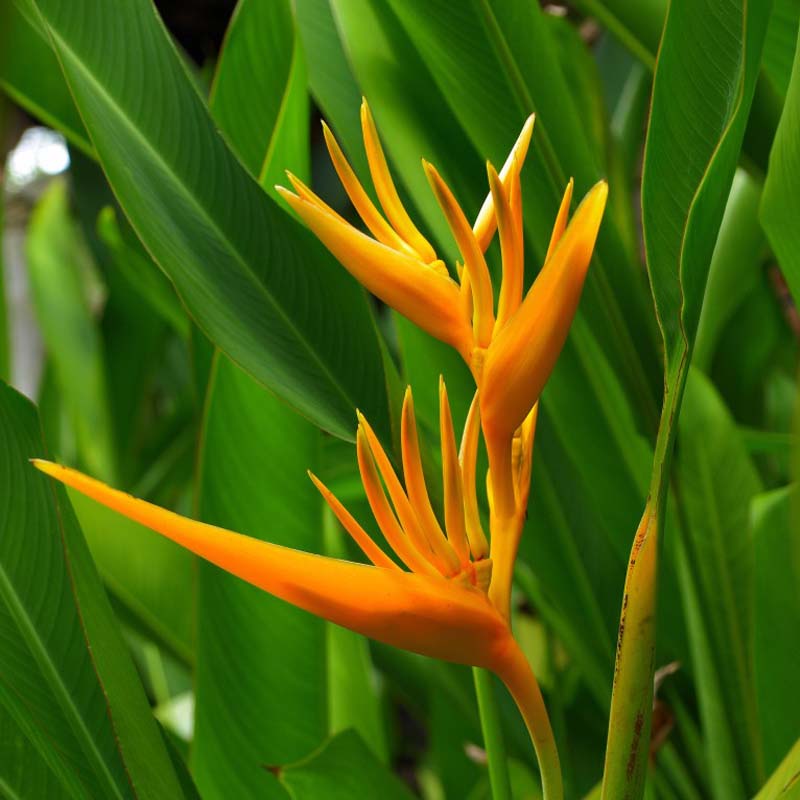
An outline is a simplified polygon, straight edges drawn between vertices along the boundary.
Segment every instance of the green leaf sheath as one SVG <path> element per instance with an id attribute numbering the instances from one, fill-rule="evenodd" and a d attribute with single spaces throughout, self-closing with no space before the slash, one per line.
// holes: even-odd
<path id="1" fill-rule="evenodd" d="M 374 327 L 362 292 L 314 239 L 266 196 L 225 146 L 149 2 L 138 0 L 113 8 L 100 0 L 30 2 L 45 24 L 74 97 L 112 187 L 122 207 L 152 257 L 171 279 L 187 308 L 211 340 L 279 396 L 323 428 L 342 437 L 352 437 L 352 411 L 358 405 L 384 434 L 389 426 L 382 362 Z"/>

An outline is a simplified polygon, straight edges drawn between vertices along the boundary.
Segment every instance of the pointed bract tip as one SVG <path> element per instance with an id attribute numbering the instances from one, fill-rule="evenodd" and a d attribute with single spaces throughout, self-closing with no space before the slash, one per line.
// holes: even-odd
<path id="1" fill-rule="evenodd" d="M 303 201 L 296 193 L 281 185 L 275 183 L 274 188 L 278 193 L 282 197 L 287 200 L 294 199 L 292 200 Z"/>
<path id="2" fill-rule="evenodd" d="M 39 458 L 30 458 L 29 461 L 35 468 L 47 474 L 52 475 L 61 467 L 57 464 L 48 460 Z"/>

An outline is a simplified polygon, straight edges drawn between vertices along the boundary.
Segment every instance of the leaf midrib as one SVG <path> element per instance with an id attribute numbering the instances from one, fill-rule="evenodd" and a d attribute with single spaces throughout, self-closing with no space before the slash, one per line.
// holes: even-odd
<path id="1" fill-rule="evenodd" d="M 108 105 L 116 111 L 116 115 L 128 129 L 142 144 L 153 160 L 162 167 L 166 174 L 172 177 L 172 182 L 182 196 L 195 208 L 231 254 L 265 299 L 310 356 L 311 361 L 315 363 L 348 407 L 355 408 L 358 404 L 349 394 L 345 387 L 338 381 L 311 344 L 278 303 L 266 285 L 260 281 L 242 254 L 185 184 L 171 168 L 145 135 L 140 130 L 121 105 L 117 104 L 112 96 L 64 39 L 48 22 L 48 30 L 62 52 L 67 54 L 73 63 L 105 99 Z M 126 212 L 126 215 L 144 244 L 144 238 L 139 235 L 138 227 Z M 125 209 L 126 203 L 117 195 L 120 205 Z M 76 102 L 78 108 L 85 125 L 86 120 L 80 107 Z M 87 129 L 91 139 L 91 129 L 87 124 Z M 339 420 L 336 428 L 341 427 Z M 38 7 L 37 0 L 32 0 Z"/>

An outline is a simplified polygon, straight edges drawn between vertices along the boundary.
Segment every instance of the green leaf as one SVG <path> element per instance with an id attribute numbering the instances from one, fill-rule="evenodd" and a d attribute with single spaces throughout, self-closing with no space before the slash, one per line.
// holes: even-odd
<path id="1" fill-rule="evenodd" d="M 278 395 L 327 431 L 352 438 L 352 408 L 359 405 L 384 435 L 389 425 L 380 349 L 363 293 L 315 240 L 267 197 L 225 146 L 149 2 L 138 0 L 113 8 L 101 0 L 25 0 L 38 11 L 49 32 L 66 77 L 110 183 L 122 207 L 148 251 L 173 282 L 185 305 L 204 331 L 222 349 Z M 98 39 L 110 45 L 98 49 Z"/>
<path id="2" fill-rule="evenodd" d="M 306 131 L 309 114 L 305 62 L 294 27 L 290 5 L 283 0 L 267 3 L 250 0 L 239 0 L 226 34 L 209 100 L 215 119 L 222 121 L 222 133 L 244 165 L 260 184 L 271 191 L 275 181 L 285 182 L 284 170 L 289 167 L 297 174 L 304 177 L 309 171 L 309 155 Z"/>
<path id="3" fill-rule="evenodd" d="M 654 79 L 651 115 L 648 129 L 642 183 L 643 228 L 648 269 L 668 362 L 675 363 L 694 342 L 714 246 L 737 162 L 755 86 L 771 2 L 715 0 L 674 0 L 670 5 Z"/>
<path id="4" fill-rule="evenodd" d="M 377 798 L 384 800 L 411 800 L 413 795 L 396 776 L 378 762 L 356 732 L 348 731 L 331 738 L 321 749 L 302 762 L 285 767 L 278 772 L 281 783 L 285 786 L 293 800 L 312 800 L 317 797 L 329 800 L 349 800 L 354 797 Z"/>
<path id="5" fill-rule="evenodd" d="M 14 47 L 4 47 L 0 61 L 0 86 L 11 99 L 46 124 L 62 132 L 69 142 L 89 155 L 93 155 L 94 150 L 59 66 L 58 61 L 43 30 L 32 22 L 32 15 L 22 13 L 21 8 L 11 2 L 6 4 L 9 18 L 3 22 L 7 27 L 9 37 L 14 43 Z"/>
<path id="6" fill-rule="evenodd" d="M 206 563 L 199 563 L 195 738 L 192 756 L 195 776 L 204 798 L 240 796 L 281 797 L 286 795 L 265 766 L 293 762 L 317 746 L 327 734 L 325 623 Z M 199 512 L 205 521 L 276 543 L 318 553 L 322 552 L 322 517 L 319 495 L 305 473 L 319 458 L 319 431 L 281 404 L 221 354 L 217 355 L 209 384 L 199 472 Z"/>
<path id="7" fill-rule="evenodd" d="M 724 329 L 759 279 L 761 260 L 767 243 L 758 221 L 758 209 L 761 197 L 761 186 L 740 169 L 735 176 L 724 214 L 709 270 L 708 283 L 699 320 L 692 364 L 708 373 L 720 337 Z"/>
<path id="8" fill-rule="evenodd" d="M 47 189 L 32 215 L 26 246 L 28 269 L 35 309 L 48 354 L 54 365 L 57 382 L 66 411 L 74 423 L 81 460 L 89 471 L 105 480 L 113 482 L 116 472 L 113 432 L 108 400 L 102 339 L 90 308 L 86 287 L 90 256 L 69 213 L 67 187 L 63 180 L 56 180 Z"/>
<path id="9" fill-rule="evenodd" d="M 764 779 L 755 691 L 753 639 L 754 599 L 754 549 L 750 518 L 750 502 L 761 489 L 759 478 L 728 412 L 709 382 L 697 371 L 690 372 L 680 424 L 676 461 L 678 493 L 683 515 L 679 529 L 678 556 L 681 595 L 689 629 L 690 649 L 706 743 L 713 796 L 722 799 L 753 793 Z"/>
<path id="10" fill-rule="evenodd" d="M 0 384 L 0 482 L 5 488 L 0 497 L 0 624 L 4 649 L 0 675 L 0 703 L 16 727 L 15 739 L 23 736 L 66 791 L 75 797 L 144 798 L 183 797 L 164 746 L 64 490 L 36 472 L 27 459 L 42 456 L 45 450 L 34 406 L 11 389 Z"/>
<path id="11" fill-rule="evenodd" d="M 766 771 L 774 770 L 797 736 L 797 721 L 800 717 L 800 649 L 796 635 L 800 627 L 800 597 L 796 589 L 800 584 L 800 530 L 792 524 L 792 503 L 797 501 L 797 491 L 786 488 L 755 496 L 751 508 L 755 555 L 755 604 L 754 633 L 755 675 L 760 723 L 763 739 Z"/>
<path id="12" fill-rule="evenodd" d="M 771 152 L 761 207 L 761 222 L 795 301 L 800 303 L 800 232 L 796 223 L 800 213 L 800 199 L 796 190 L 800 176 L 800 34 L 798 34 L 798 42 L 785 104 Z"/>

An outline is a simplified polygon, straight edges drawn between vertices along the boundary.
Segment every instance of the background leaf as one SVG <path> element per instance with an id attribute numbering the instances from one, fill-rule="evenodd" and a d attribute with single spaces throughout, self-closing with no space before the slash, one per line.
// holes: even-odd
<path id="1" fill-rule="evenodd" d="M 105 480 L 113 482 L 116 474 L 116 458 L 106 383 L 103 344 L 89 305 L 90 256 L 69 214 L 66 183 L 56 180 L 46 191 L 32 216 L 27 242 L 28 272 L 40 327 L 67 413 L 73 417 L 81 460 L 87 470 Z"/>
<path id="2" fill-rule="evenodd" d="M 695 371 L 691 372 L 679 425 L 678 453 L 676 457 L 677 489 L 682 511 L 679 538 L 679 572 L 681 595 L 686 614 L 702 724 L 706 735 L 713 797 L 722 798 L 752 794 L 763 780 L 763 763 L 756 707 L 753 641 L 754 598 L 754 549 L 750 518 L 750 502 L 761 489 L 759 478 L 735 430 L 729 414 L 708 381 Z"/>
<path id="3" fill-rule="evenodd" d="M 800 531 L 791 522 L 791 504 L 796 501 L 797 490 L 781 489 L 754 497 L 751 509 L 755 556 L 755 597 L 754 640 L 755 674 L 759 716 L 763 738 L 765 767 L 768 772 L 775 769 L 798 735 L 797 721 L 800 717 L 800 699 L 794 689 L 800 670 L 800 645 L 795 634 L 800 624 L 800 599 L 796 590 L 800 582 Z"/>

